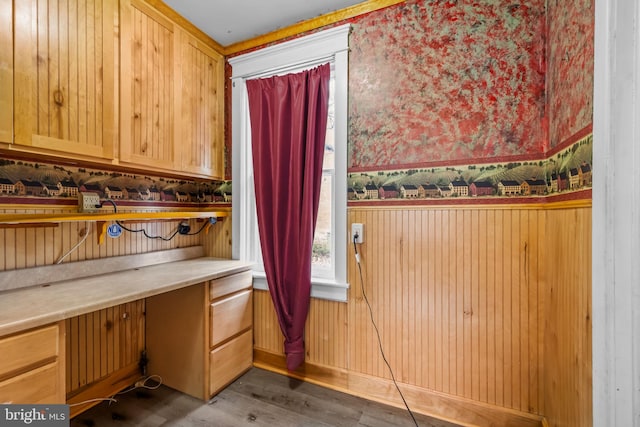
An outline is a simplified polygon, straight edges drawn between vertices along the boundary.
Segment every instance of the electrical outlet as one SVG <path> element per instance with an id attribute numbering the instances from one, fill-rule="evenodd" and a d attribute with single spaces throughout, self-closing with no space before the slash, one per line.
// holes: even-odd
<path id="1" fill-rule="evenodd" d="M 190 225 L 186 222 L 181 222 L 178 227 L 178 233 L 182 235 L 186 235 L 189 234 L 190 230 Z"/>
<path id="2" fill-rule="evenodd" d="M 99 195 L 95 193 L 83 192 L 78 192 L 78 208 L 79 212 L 84 213 L 91 212 L 95 212 L 99 210 L 101 206 Z"/>
<path id="3" fill-rule="evenodd" d="M 352 241 L 356 240 L 355 241 L 355 243 L 360 244 L 364 243 L 364 228 L 362 223 L 352 223 L 351 231 L 352 237 Z"/>

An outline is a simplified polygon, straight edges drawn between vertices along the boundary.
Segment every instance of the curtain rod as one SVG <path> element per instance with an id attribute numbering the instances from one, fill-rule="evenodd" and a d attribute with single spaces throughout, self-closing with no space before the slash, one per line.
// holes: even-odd
<path id="1" fill-rule="evenodd" d="M 319 58 L 314 58 L 310 60 L 289 64 L 284 66 L 276 67 L 257 73 L 234 77 L 237 78 L 241 78 L 245 80 L 270 77 L 277 75 L 281 75 L 313 68 L 328 62 L 331 64 L 331 70 L 334 71 L 334 61 L 335 55 L 330 55 Z"/>

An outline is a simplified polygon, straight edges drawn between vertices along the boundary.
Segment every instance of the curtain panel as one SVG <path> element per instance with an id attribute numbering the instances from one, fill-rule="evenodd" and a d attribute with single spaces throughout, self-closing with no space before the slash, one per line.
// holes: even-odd
<path id="1" fill-rule="evenodd" d="M 310 70 L 290 74 L 246 81 L 249 104 L 256 203 L 258 226 L 265 273 L 270 293 L 284 338 L 284 348 L 288 370 L 293 371 L 303 363 L 305 358 L 304 329 L 310 303 L 312 247 L 318 209 L 327 121 L 329 92 L 330 64 L 325 64 Z"/>

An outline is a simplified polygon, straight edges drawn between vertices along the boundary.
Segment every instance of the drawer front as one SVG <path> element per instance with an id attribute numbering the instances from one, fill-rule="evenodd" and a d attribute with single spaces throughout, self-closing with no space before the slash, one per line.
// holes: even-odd
<path id="1" fill-rule="evenodd" d="M 59 383 L 59 367 L 58 362 L 54 362 L 22 374 L 4 381 L 0 382 L 0 403 L 29 404 L 60 404 L 65 403 L 64 393 L 57 394 L 63 388 Z"/>
<path id="2" fill-rule="evenodd" d="M 249 330 L 236 338 L 210 352 L 210 395 L 215 394 L 242 374 L 252 366 L 253 347 L 252 336 L 252 331 Z"/>
<path id="3" fill-rule="evenodd" d="M 0 356 L 0 378 L 11 372 L 17 371 L 36 364 L 50 358 L 58 356 L 59 352 L 58 342 L 59 336 L 58 325 L 52 325 L 43 328 L 13 335 L 5 338 L 0 339 Z"/>
<path id="4" fill-rule="evenodd" d="M 210 300 L 214 300 L 226 295 L 245 289 L 252 287 L 252 272 L 249 271 L 244 272 L 224 277 L 210 281 Z"/>
<path id="5" fill-rule="evenodd" d="M 252 290 L 247 290 L 211 304 L 210 346 L 213 347 L 219 344 L 225 340 L 251 327 L 252 323 Z"/>

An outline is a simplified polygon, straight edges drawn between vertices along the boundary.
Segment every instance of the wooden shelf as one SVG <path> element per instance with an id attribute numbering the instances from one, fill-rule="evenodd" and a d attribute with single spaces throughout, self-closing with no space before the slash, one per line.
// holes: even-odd
<path id="1" fill-rule="evenodd" d="M 0 228 L 4 227 L 27 226 L 41 226 L 54 225 L 63 222 L 74 222 L 91 221 L 97 223 L 98 233 L 98 243 L 103 243 L 107 228 L 108 222 L 119 221 L 143 221 L 193 219 L 207 219 L 212 218 L 221 219 L 229 214 L 223 211 L 157 211 L 152 212 L 90 213 L 71 213 L 49 214 L 0 214 Z M 210 224 L 203 230 L 208 233 Z"/>
<path id="2" fill-rule="evenodd" d="M 211 218 L 212 217 L 221 218 L 227 216 L 228 212 L 218 211 L 161 211 L 157 212 L 143 212 L 93 213 L 72 213 L 50 214 L 0 214 L 0 224 L 26 224 L 49 223 L 92 221 L 117 221 L 173 219 Z"/>

